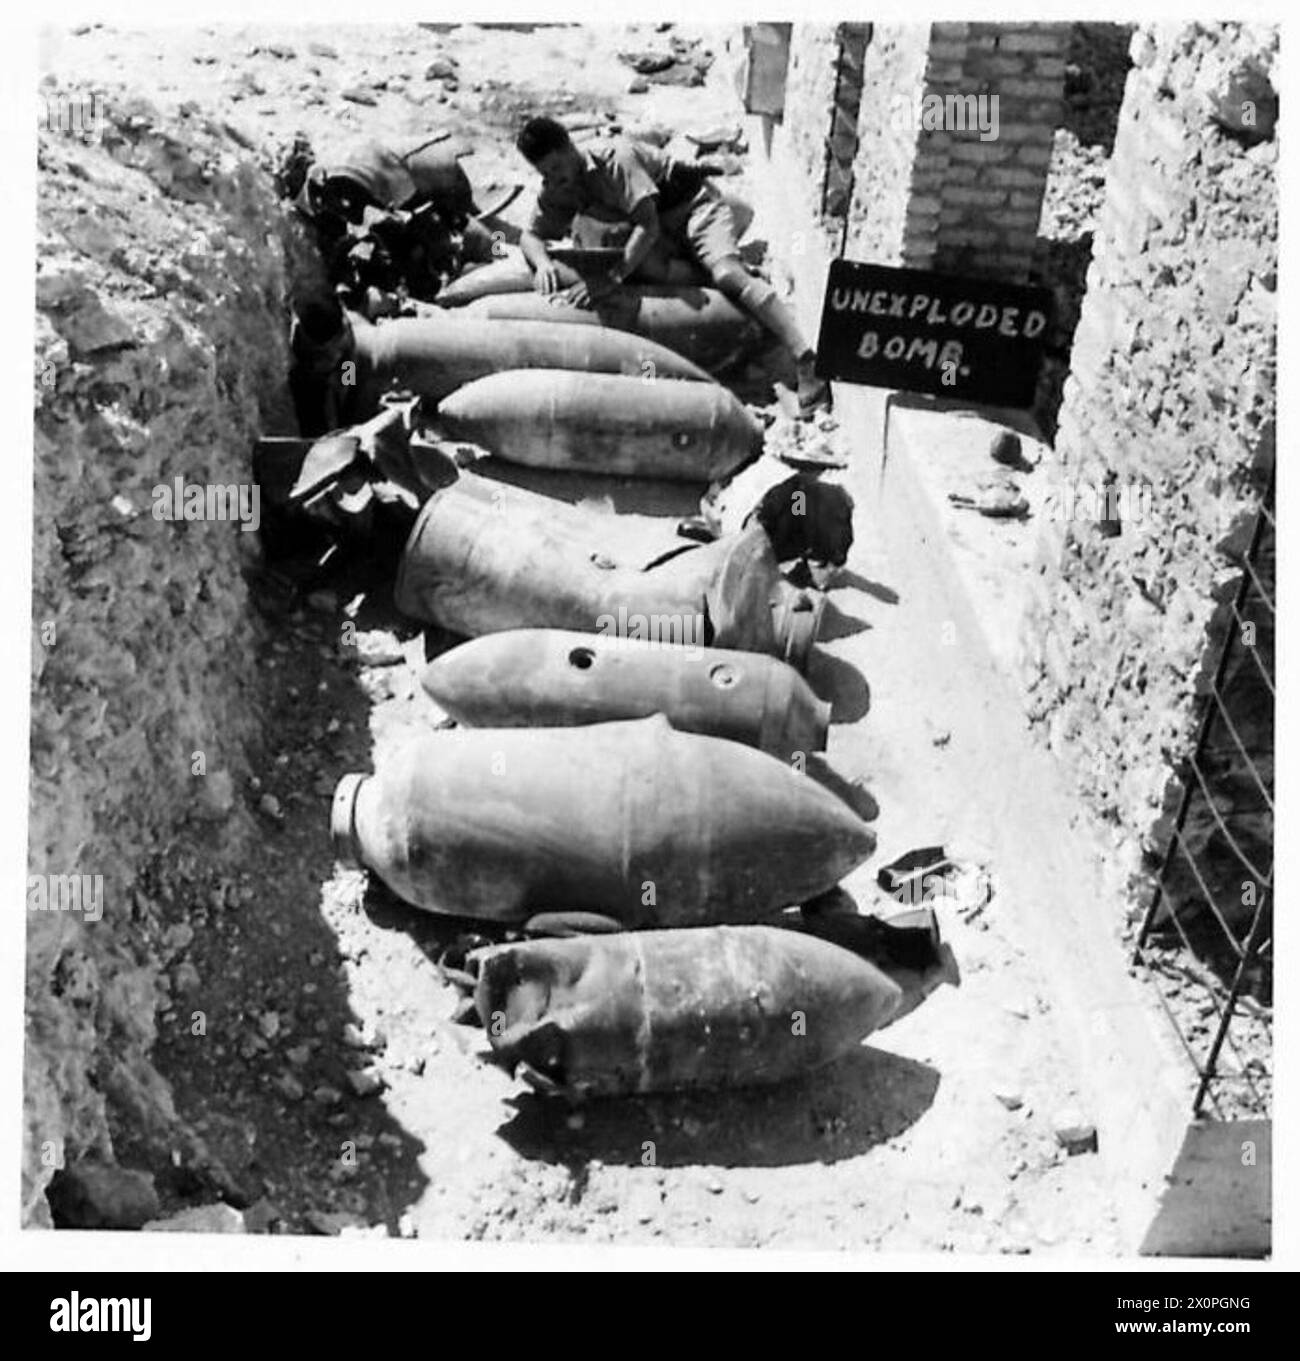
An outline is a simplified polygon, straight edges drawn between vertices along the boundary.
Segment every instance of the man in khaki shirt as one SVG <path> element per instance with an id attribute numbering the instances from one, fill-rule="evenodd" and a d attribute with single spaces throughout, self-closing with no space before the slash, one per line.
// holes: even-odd
<path id="1" fill-rule="evenodd" d="M 830 406 L 829 387 L 814 373 L 815 355 L 794 318 L 769 284 L 752 274 L 740 257 L 729 206 L 697 166 L 675 160 L 657 148 L 621 137 L 594 149 L 579 150 L 572 143 L 566 129 L 552 119 L 540 117 L 527 122 L 517 138 L 517 149 L 543 177 L 534 212 L 519 243 L 543 295 L 558 293 L 561 281 L 545 244 L 568 235 L 577 214 L 603 222 L 632 225 L 622 256 L 607 279 L 581 282 L 566 290 L 566 299 L 585 307 L 632 278 L 657 282 L 670 280 L 668 246 L 673 246 L 703 267 L 719 290 L 758 319 L 786 345 L 797 363 L 800 410 L 807 415 Z"/>

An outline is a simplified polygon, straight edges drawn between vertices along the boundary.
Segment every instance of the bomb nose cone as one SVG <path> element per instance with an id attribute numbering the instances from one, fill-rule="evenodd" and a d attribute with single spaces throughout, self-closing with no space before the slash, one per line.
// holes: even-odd
<path id="1" fill-rule="evenodd" d="M 421 685 L 428 695 L 446 711 L 450 713 L 460 692 L 460 678 L 465 659 L 455 655 L 462 649 L 454 648 L 429 662 L 421 675 Z"/>
<path id="2" fill-rule="evenodd" d="M 359 792 L 368 777 L 358 773 L 348 773 L 341 778 L 334 793 L 331 815 L 331 836 L 336 859 L 349 868 L 364 868 L 356 829 L 356 805 Z"/>
<path id="3" fill-rule="evenodd" d="M 476 725 L 473 716 L 475 708 L 486 704 L 495 718 L 499 706 L 496 701 L 505 680 L 526 669 L 526 664 L 516 661 L 517 647 L 515 632 L 508 631 L 470 640 L 449 649 L 428 663 L 421 674 L 420 681 L 422 688 L 444 712 L 458 723 L 474 726 L 486 726 L 481 718 Z"/>

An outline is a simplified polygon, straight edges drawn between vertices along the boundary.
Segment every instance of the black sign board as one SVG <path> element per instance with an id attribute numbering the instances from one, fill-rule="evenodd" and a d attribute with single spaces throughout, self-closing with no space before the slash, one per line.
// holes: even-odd
<path id="1" fill-rule="evenodd" d="M 1045 289 L 863 264 L 840 259 L 831 263 L 819 334 L 817 373 L 825 378 L 955 398 L 994 406 L 1031 407 L 1051 315 L 1051 294 Z"/>

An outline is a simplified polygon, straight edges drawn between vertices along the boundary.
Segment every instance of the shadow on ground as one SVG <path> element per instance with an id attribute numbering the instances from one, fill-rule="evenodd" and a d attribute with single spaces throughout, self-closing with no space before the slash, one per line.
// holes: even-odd
<path id="1" fill-rule="evenodd" d="M 834 1162 L 859 1155 L 907 1130 L 934 1102 L 940 1074 L 928 1065 L 864 1046 L 802 1080 L 773 1087 L 592 1100 L 575 1109 L 564 1101 L 527 1093 L 515 1099 L 516 1114 L 497 1132 L 524 1158 L 557 1163 L 600 1161 L 612 1165 L 642 1165 L 651 1154 L 656 1166 L 708 1165 L 768 1167 Z M 580 1113 L 581 1128 L 571 1128 L 575 1113 Z"/>
<path id="2" fill-rule="evenodd" d="M 857 667 L 817 646 L 812 651 L 805 676 L 814 693 L 824 700 L 829 699 L 832 706 L 831 723 L 853 723 L 866 716 L 870 709 L 871 697 L 869 684 Z"/>
<path id="3" fill-rule="evenodd" d="M 328 614 L 307 614 L 284 619 L 264 635 L 263 655 L 266 742 L 251 798 L 274 801 L 258 808 L 259 834 L 244 871 L 254 890 L 242 904 L 212 888 L 206 908 L 193 885 L 183 918 L 196 928 L 189 956 L 195 972 L 175 993 L 154 1052 L 157 1068 L 171 1083 L 180 1120 L 196 1132 L 201 1157 L 156 1169 L 165 1214 L 212 1198 L 212 1190 L 240 1208 L 263 1202 L 262 1220 L 300 1231 L 310 1211 L 348 1213 L 367 1223 L 386 1222 L 395 1233 L 399 1216 L 427 1184 L 416 1162 L 424 1146 L 387 1113 L 383 1104 L 354 1097 L 346 1074 L 363 1060 L 343 1043 L 344 1026 L 360 1022 L 350 999 L 337 936 L 321 912 L 324 897 L 335 890 L 328 819 L 333 787 L 342 773 L 370 765 L 369 699 L 358 683 L 355 648 L 340 647 L 340 622 Z M 365 1156 L 349 1160 L 342 1155 L 348 1141 Z"/>

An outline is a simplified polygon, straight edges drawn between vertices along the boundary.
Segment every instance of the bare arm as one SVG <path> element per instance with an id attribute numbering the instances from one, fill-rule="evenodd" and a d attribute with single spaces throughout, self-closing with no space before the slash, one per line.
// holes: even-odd
<path id="1" fill-rule="evenodd" d="M 631 215 L 634 228 L 625 245 L 623 259 L 613 272 L 616 283 L 622 283 L 632 276 L 641 265 L 660 237 L 661 229 L 655 198 L 649 197 L 637 204 Z"/>
<path id="2" fill-rule="evenodd" d="M 565 291 L 562 297 L 576 305 L 585 307 L 606 297 L 612 290 L 625 283 L 635 272 L 654 246 L 662 233 L 654 197 L 647 197 L 637 204 L 630 215 L 634 227 L 624 248 L 623 257 L 606 278 L 592 278 L 580 281 Z"/>
<path id="3" fill-rule="evenodd" d="M 545 242 L 542 238 L 531 231 L 526 230 L 521 234 L 520 247 L 525 259 L 533 270 L 537 290 L 545 294 L 552 294 L 559 288 L 560 282 L 557 266 L 550 256 Z"/>

